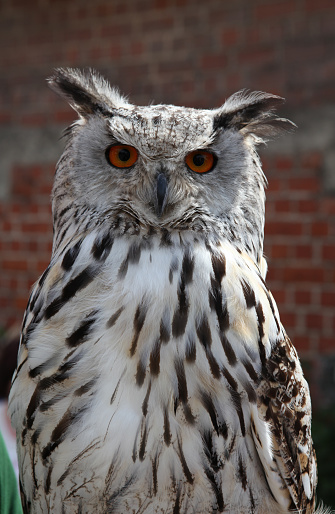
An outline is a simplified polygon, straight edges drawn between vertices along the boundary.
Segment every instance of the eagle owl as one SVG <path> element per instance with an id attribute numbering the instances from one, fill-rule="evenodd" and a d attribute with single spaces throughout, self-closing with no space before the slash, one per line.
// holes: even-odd
<path id="1" fill-rule="evenodd" d="M 263 254 L 265 180 L 255 145 L 293 125 L 287 120 L 276 117 L 273 111 L 283 100 L 273 94 L 240 92 L 233 95 L 219 108 L 210 111 L 166 105 L 133 106 L 94 71 L 59 69 L 49 81 L 51 88 L 67 99 L 80 116 L 67 131 L 67 146 L 58 163 L 52 195 L 54 234 L 51 262 L 33 289 L 24 318 L 19 357 L 10 397 L 10 413 L 17 435 L 22 501 L 26 513 L 233 513 L 312 513 L 315 507 L 316 464 L 311 437 L 311 408 L 309 391 L 296 352 L 281 324 L 276 304 L 265 282 L 266 266 Z"/>

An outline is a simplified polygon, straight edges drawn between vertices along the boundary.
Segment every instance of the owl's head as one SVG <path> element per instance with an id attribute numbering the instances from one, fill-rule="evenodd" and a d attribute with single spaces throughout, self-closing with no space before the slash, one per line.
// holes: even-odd
<path id="1" fill-rule="evenodd" d="M 69 138 L 65 152 L 59 162 L 55 182 L 53 204 L 56 231 L 63 212 L 76 209 L 85 214 L 82 224 L 87 227 L 87 216 L 95 223 L 102 223 L 107 219 L 125 227 L 165 228 L 171 230 L 218 231 L 231 240 L 244 241 L 251 247 L 262 245 L 264 218 L 264 189 L 265 181 L 255 149 L 257 144 L 280 132 L 291 128 L 293 124 L 287 120 L 276 117 L 272 111 L 284 100 L 277 96 L 260 92 L 248 93 L 244 91 L 234 94 L 219 108 L 212 110 L 185 108 L 172 105 L 135 106 L 131 104 L 94 71 L 84 72 L 72 69 L 58 69 L 49 82 L 51 88 L 67 99 L 80 117 L 67 131 Z"/>

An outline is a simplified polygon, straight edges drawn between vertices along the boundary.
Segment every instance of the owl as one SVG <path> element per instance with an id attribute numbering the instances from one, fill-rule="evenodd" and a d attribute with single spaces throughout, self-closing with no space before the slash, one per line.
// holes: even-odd
<path id="1" fill-rule="evenodd" d="M 291 129 L 293 124 L 272 112 L 283 100 L 278 96 L 260 92 L 237 92 L 218 109 L 210 110 L 163 105 L 134 106 L 93 70 L 58 69 L 49 81 L 51 88 L 64 97 L 79 115 L 66 132 L 67 144 L 57 166 L 52 195 L 54 234 L 51 262 L 32 290 L 24 318 L 17 370 L 13 377 L 9 410 L 17 436 L 22 501 L 25 513 L 167 513 L 314 513 L 317 470 L 311 435 L 311 401 L 296 351 L 282 327 L 276 304 L 265 282 L 266 264 L 263 255 L 265 179 L 255 146 L 282 131 Z"/>

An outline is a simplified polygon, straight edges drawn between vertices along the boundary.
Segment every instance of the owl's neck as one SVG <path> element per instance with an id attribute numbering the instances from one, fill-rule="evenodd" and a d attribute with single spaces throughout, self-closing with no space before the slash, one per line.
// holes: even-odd
<path id="1" fill-rule="evenodd" d="M 260 265 L 263 253 L 263 239 L 264 215 L 259 218 L 257 223 L 252 219 L 248 220 L 237 212 L 233 211 L 228 215 L 218 220 L 211 217 L 201 223 L 194 217 L 181 225 L 175 226 L 156 226 L 145 223 L 126 212 L 111 213 L 102 218 L 100 214 L 90 211 L 86 206 L 79 206 L 74 203 L 54 210 L 54 231 L 53 254 L 63 249 L 68 242 L 94 231 L 110 232 L 113 237 L 132 236 L 148 239 L 157 235 L 161 238 L 167 240 L 179 232 L 181 239 L 211 241 L 227 241 L 240 253 L 247 254 L 256 264 Z"/>

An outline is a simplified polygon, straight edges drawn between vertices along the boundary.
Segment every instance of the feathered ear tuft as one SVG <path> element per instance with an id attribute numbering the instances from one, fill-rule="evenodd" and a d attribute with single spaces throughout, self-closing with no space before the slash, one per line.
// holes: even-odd
<path id="1" fill-rule="evenodd" d="M 48 83 L 51 89 L 67 100 L 71 106 L 79 115 L 84 117 L 96 113 L 106 114 L 110 115 L 113 109 L 129 105 L 127 101 L 122 97 L 116 89 L 111 88 L 107 81 L 95 71 L 91 69 L 85 72 L 78 69 L 66 68 L 57 68 L 53 76 L 48 79 Z"/>
<path id="2" fill-rule="evenodd" d="M 284 102 L 284 99 L 278 96 L 262 92 L 255 92 L 249 93 L 243 89 L 229 97 L 223 106 L 217 110 L 214 119 L 214 131 L 221 128 L 228 129 L 234 129 L 240 131 L 244 136 L 253 135 L 256 142 L 259 143 L 264 141 L 286 131 L 290 131 L 296 128 L 295 124 L 287 119 L 280 118 L 273 113 L 275 109 Z"/>

